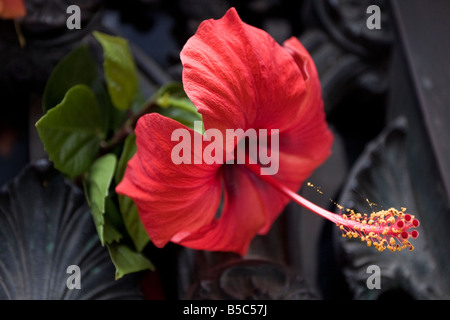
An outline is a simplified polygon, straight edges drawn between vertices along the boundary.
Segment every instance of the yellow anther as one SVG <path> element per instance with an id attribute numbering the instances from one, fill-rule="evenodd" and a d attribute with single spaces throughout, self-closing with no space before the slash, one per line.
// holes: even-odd
<path id="1" fill-rule="evenodd" d="M 354 210 L 344 209 L 348 214 L 342 214 L 343 219 L 354 221 L 354 222 L 335 223 L 342 232 L 342 237 L 355 238 L 359 238 L 367 244 L 367 246 L 372 246 L 381 252 L 387 249 L 393 252 L 408 248 L 410 250 L 414 249 L 410 242 L 400 237 L 400 233 L 412 226 L 408 222 L 404 219 L 406 208 L 402 207 L 401 211 L 394 208 L 377 212 L 367 213 L 356 213 Z M 400 228 L 397 226 L 402 224 L 399 221 L 403 221 L 405 228 Z M 415 217 L 411 215 L 411 220 Z"/>
<path id="2" fill-rule="evenodd" d="M 395 244 L 396 243 L 394 238 L 390 238 L 390 245 L 394 246 Z"/>

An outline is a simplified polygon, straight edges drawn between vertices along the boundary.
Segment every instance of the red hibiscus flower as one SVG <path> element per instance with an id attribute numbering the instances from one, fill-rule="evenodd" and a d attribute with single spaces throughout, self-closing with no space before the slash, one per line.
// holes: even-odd
<path id="1" fill-rule="evenodd" d="M 137 205 L 141 219 L 153 243 L 158 247 L 162 247 L 170 241 L 191 248 L 215 251 L 229 251 L 245 255 L 252 239 L 258 234 L 266 234 L 287 203 L 292 199 L 340 225 L 344 218 L 314 206 L 290 190 L 298 190 L 307 177 L 330 155 L 333 138 L 325 120 L 319 80 L 313 61 L 305 49 L 296 38 L 289 39 L 281 46 L 268 34 L 264 31 L 243 23 L 233 7 L 220 20 L 209 20 L 202 22 L 194 36 L 188 40 L 181 53 L 183 68 L 183 85 L 187 94 L 202 115 L 205 130 L 214 129 L 225 136 L 228 129 L 263 129 L 280 143 L 275 151 L 278 159 L 278 172 L 273 175 L 261 175 L 262 162 L 228 163 L 236 155 L 230 153 L 230 141 L 223 142 L 225 164 L 201 161 L 195 151 L 205 152 L 209 144 L 201 134 L 159 114 L 148 114 L 140 118 L 136 126 L 137 152 L 129 162 L 123 180 L 117 187 L 116 192 L 130 196 Z M 175 164 L 171 156 L 178 142 L 172 140 L 172 133 L 180 128 L 188 132 L 192 146 L 190 154 L 182 156 L 195 160 Z M 353 232 L 355 225 L 345 224 L 345 232 Z M 232 140 L 231 151 L 239 145 L 239 138 Z M 403 226 L 407 231 L 413 219 L 409 218 Z M 203 141 L 200 145 L 195 145 L 194 141 Z"/>
<path id="2" fill-rule="evenodd" d="M 23 0 L 0 0 L 0 18 L 5 19 L 12 19 L 17 18 L 24 17 L 26 13 L 26 9 Z"/>

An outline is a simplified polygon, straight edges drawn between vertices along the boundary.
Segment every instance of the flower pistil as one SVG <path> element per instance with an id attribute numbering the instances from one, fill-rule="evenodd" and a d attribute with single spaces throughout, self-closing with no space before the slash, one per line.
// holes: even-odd
<path id="1" fill-rule="evenodd" d="M 415 239 L 419 236 L 419 232 L 415 228 L 419 227 L 420 223 L 418 219 L 413 215 L 406 213 L 406 208 L 403 207 L 399 210 L 392 208 L 368 214 L 363 214 L 355 212 L 354 210 L 346 209 L 347 214 L 335 214 L 320 207 L 299 195 L 282 184 L 272 176 L 260 176 L 261 178 L 294 201 L 304 207 L 336 224 L 342 232 L 342 237 L 355 238 L 359 238 L 369 246 L 374 246 L 377 250 L 381 252 L 387 249 L 394 252 L 404 249 L 414 250 L 414 247 L 408 239 L 410 238 Z M 246 164 L 246 167 L 256 174 L 258 173 L 256 165 Z"/>
<path id="2" fill-rule="evenodd" d="M 419 221 L 411 214 L 405 213 L 406 208 L 399 209 L 391 208 L 387 210 L 383 210 L 369 214 L 365 214 L 357 213 L 352 210 L 348 210 L 348 214 L 344 214 L 335 221 L 342 232 L 342 237 L 356 238 L 360 237 L 361 241 L 366 241 L 368 247 L 372 245 L 381 252 L 388 249 L 394 252 L 407 248 L 411 251 L 415 248 L 408 240 L 410 237 L 414 239 L 418 238 L 419 232 L 415 229 L 420 225 Z"/>

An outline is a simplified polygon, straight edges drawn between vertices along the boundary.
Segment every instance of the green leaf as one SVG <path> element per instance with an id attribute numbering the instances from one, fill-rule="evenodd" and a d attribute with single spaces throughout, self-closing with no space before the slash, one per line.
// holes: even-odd
<path id="1" fill-rule="evenodd" d="M 126 274 L 147 269 L 153 270 L 155 268 L 150 261 L 143 255 L 121 242 L 128 239 L 121 234 L 123 223 L 122 218 L 111 198 L 108 197 L 112 181 L 116 170 L 117 162 L 117 157 L 113 154 L 106 154 L 94 162 L 85 175 L 84 186 L 86 196 L 101 243 L 107 246 L 110 257 L 116 268 L 116 280 L 122 277 Z"/>
<path id="2" fill-rule="evenodd" d="M 111 225 L 115 227 L 115 229 L 122 233 L 125 231 L 124 228 L 124 223 L 120 212 L 114 200 L 116 195 L 114 191 L 112 190 L 111 190 L 108 197 L 105 198 L 105 217 Z"/>
<path id="3" fill-rule="evenodd" d="M 110 187 L 117 163 L 117 157 L 113 154 L 107 154 L 96 160 L 91 166 L 85 176 L 84 183 L 84 188 L 86 196 L 94 221 L 102 246 L 106 243 L 112 243 L 121 239 L 122 237 L 121 233 L 117 231 L 113 224 L 105 214 L 106 210 L 106 199 L 108 196 Z"/>
<path id="4" fill-rule="evenodd" d="M 118 279 L 122 277 L 127 274 L 140 271 L 149 269 L 153 271 L 154 267 L 152 263 L 142 254 L 135 251 L 131 249 L 125 244 L 114 243 L 108 245 L 108 250 L 111 258 L 116 268 L 116 273 L 115 278 Z"/>
<path id="5" fill-rule="evenodd" d="M 103 246 L 106 242 L 106 244 L 110 244 L 115 242 L 119 242 L 122 238 L 123 236 L 113 225 L 108 219 L 105 215 L 105 221 L 104 225 L 102 225 L 100 229 L 97 229 L 98 232 L 101 231 L 101 237 L 100 239 L 102 243 Z M 99 232 L 99 236 L 100 238 L 100 234 Z"/>
<path id="6" fill-rule="evenodd" d="M 141 252 L 149 242 L 150 240 L 140 219 L 136 205 L 131 198 L 123 195 L 118 195 L 119 206 L 125 227 L 133 242 L 138 252 Z M 117 184 L 121 181 L 124 175 L 128 161 L 133 157 L 137 149 L 136 144 L 136 138 L 135 134 L 131 134 L 126 138 L 121 157 L 116 171 L 115 180 Z"/>
<path id="7" fill-rule="evenodd" d="M 120 110 L 126 110 L 131 107 L 136 97 L 139 90 L 139 83 L 136 66 L 128 45 L 128 43 L 124 38 L 113 36 L 98 32 L 94 32 L 95 38 L 99 41 L 103 48 L 104 58 L 104 72 L 108 90 L 114 106 Z"/>
<path id="8" fill-rule="evenodd" d="M 172 106 L 170 106 L 170 107 L 162 109 L 155 109 L 155 112 L 157 112 L 178 122 L 192 129 L 194 129 L 194 122 L 197 121 L 202 121 L 202 118 L 200 114 L 197 115 L 182 109 L 177 108 Z M 204 132 L 203 123 L 202 125 L 202 133 Z"/>
<path id="9" fill-rule="evenodd" d="M 43 109 L 44 113 L 55 106 L 60 103 L 69 89 L 78 84 L 84 84 L 90 88 L 94 93 L 96 97 L 101 115 L 103 132 L 107 132 L 108 128 L 117 128 L 117 120 L 121 121 L 121 113 L 113 106 L 102 76 L 96 62 L 93 58 L 87 45 L 84 44 L 76 48 L 60 61 L 53 70 L 47 82 L 43 95 Z"/>
<path id="10" fill-rule="evenodd" d="M 74 50 L 62 59 L 55 67 L 47 82 L 43 95 L 43 107 L 44 113 L 46 112 L 60 103 L 69 89 L 78 84 L 84 84 L 92 88 L 93 83 L 100 77 L 88 48 L 87 45 L 82 45 Z"/>
<path id="11" fill-rule="evenodd" d="M 54 163 L 55 168 L 72 178 L 76 177 L 86 171 L 96 157 L 100 147 L 100 143 L 105 137 L 98 105 L 93 92 L 85 85 L 80 84 L 71 88 L 66 94 L 60 104 L 48 111 L 36 124 L 37 130 L 51 161 Z"/>
<path id="12" fill-rule="evenodd" d="M 201 116 L 194 105 L 193 104 L 188 98 L 182 97 L 172 97 L 168 94 L 165 94 L 157 100 L 157 103 L 160 107 L 165 108 L 171 107 L 183 110 L 194 115 L 198 118 L 202 117 Z"/>
<path id="13" fill-rule="evenodd" d="M 121 181 L 124 175 L 128 162 L 133 156 L 136 152 L 137 151 L 136 140 L 136 136 L 134 133 L 130 133 L 125 140 L 123 148 L 122 154 L 119 160 L 118 165 L 115 176 L 115 180 L 117 184 Z"/>
<path id="14" fill-rule="evenodd" d="M 120 209 L 125 226 L 138 252 L 141 252 L 150 241 L 150 239 L 141 221 L 139 216 L 137 207 L 132 199 L 128 197 L 123 195 L 119 195 L 119 203 Z"/>
<path id="15" fill-rule="evenodd" d="M 195 106 L 187 96 L 183 88 L 182 83 L 174 82 L 164 86 L 157 92 L 153 98 L 158 106 L 154 111 L 157 112 L 181 123 L 194 130 L 194 121 L 202 121 L 202 115 L 200 114 Z"/>

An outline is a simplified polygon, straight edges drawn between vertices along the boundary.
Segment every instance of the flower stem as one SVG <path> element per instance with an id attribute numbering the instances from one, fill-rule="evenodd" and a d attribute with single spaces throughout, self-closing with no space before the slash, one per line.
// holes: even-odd
<path id="1" fill-rule="evenodd" d="M 26 44 L 26 41 L 21 28 L 19 20 L 17 18 L 12 21 L 14 21 L 14 25 L 17 37 L 21 48 L 25 48 Z"/>
<path id="2" fill-rule="evenodd" d="M 256 164 L 247 164 L 246 162 L 246 167 L 256 174 L 262 179 L 274 187 L 279 191 L 284 194 L 288 197 L 295 202 L 326 219 L 336 223 L 343 222 L 342 216 L 336 214 L 328 211 L 304 198 L 281 183 L 271 175 L 260 175 L 260 166 Z"/>
<path id="3" fill-rule="evenodd" d="M 150 112 L 153 108 L 157 106 L 155 99 L 150 99 L 138 112 L 132 113 L 130 115 L 119 130 L 108 140 L 102 142 L 101 147 L 103 154 L 108 152 L 115 147 L 125 141 L 129 134 L 133 132 L 140 117 Z"/>

